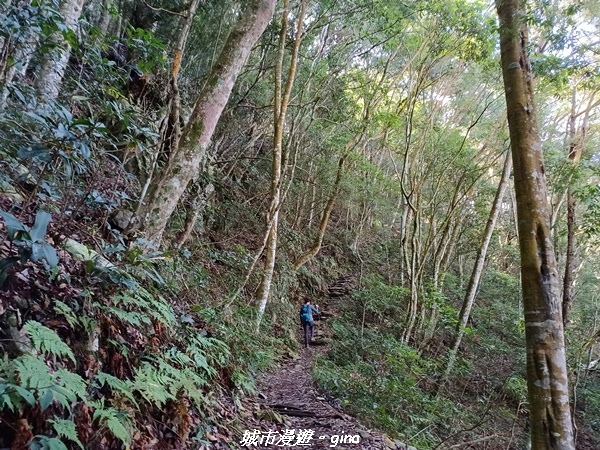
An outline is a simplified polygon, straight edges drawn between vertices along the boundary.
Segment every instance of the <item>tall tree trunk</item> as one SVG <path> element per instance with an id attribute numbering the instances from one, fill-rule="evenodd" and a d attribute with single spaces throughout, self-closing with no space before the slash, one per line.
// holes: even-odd
<path id="1" fill-rule="evenodd" d="M 572 191 L 572 180 L 569 180 L 567 191 L 567 247 L 566 251 L 563 284 L 562 311 L 563 317 L 563 327 L 567 325 L 570 308 L 573 298 L 573 284 L 575 272 L 575 256 L 576 252 L 575 231 L 575 215 L 576 201 Z M 576 140 L 576 88 L 573 89 L 572 100 L 571 113 L 569 117 L 568 134 L 568 147 L 567 151 L 569 160 L 573 163 L 577 163 L 580 157 L 580 150 Z"/>
<path id="2" fill-rule="evenodd" d="M 483 233 L 482 240 L 476 259 L 463 303 L 458 319 L 455 338 L 451 349 L 449 353 L 447 366 L 444 377 L 444 380 L 448 377 L 453 367 L 470 315 L 471 310 L 474 303 L 479 284 L 483 270 L 489 244 L 491 240 L 502 202 L 508 185 L 509 177 L 512 166 L 512 161 L 510 152 L 508 152 L 504 165 L 501 177 L 487 222 Z"/>
<path id="3" fill-rule="evenodd" d="M 290 64 L 284 89 L 282 89 L 282 76 L 287 30 L 287 23 L 289 11 L 289 1 L 285 0 L 282 18 L 278 57 L 275 76 L 274 103 L 274 131 L 271 194 L 271 204 L 268 216 L 268 222 L 271 223 L 266 244 L 266 255 L 263 276 L 256 296 L 258 304 L 257 325 L 258 330 L 266 308 L 274 272 L 277 244 L 279 211 L 281 206 L 282 198 L 281 192 L 282 176 L 283 136 L 287 110 L 295 77 L 300 45 L 302 40 L 302 30 L 307 1 L 302 1 L 298 18 L 296 33 Z"/>
<path id="4" fill-rule="evenodd" d="M 573 289 L 575 281 L 577 249 L 576 236 L 575 232 L 576 226 L 576 199 L 573 193 L 573 177 L 570 178 L 567 190 L 567 247 L 566 252 L 563 285 L 562 311 L 563 315 L 563 325 L 566 327 L 573 298 Z M 594 95 L 590 98 L 588 106 L 583 112 L 584 116 L 579 132 L 576 126 L 576 121 L 578 114 L 576 111 L 576 88 L 573 89 L 571 113 L 569 119 L 568 144 L 567 150 L 569 159 L 574 169 L 578 166 L 587 132 L 590 111 L 597 105 L 593 105 Z"/>
<path id="5" fill-rule="evenodd" d="M 110 9 L 112 5 L 112 0 L 103 0 L 102 15 L 98 27 L 100 31 L 102 36 L 106 35 L 110 26 L 111 18 Z"/>
<path id="6" fill-rule="evenodd" d="M 149 239 L 159 243 L 164 230 L 189 182 L 198 175 L 200 165 L 205 159 L 208 146 L 219 118 L 228 100 L 236 80 L 247 60 L 254 45 L 265 29 L 272 17 L 277 0 L 251 0 L 242 12 L 241 16 L 230 33 L 216 63 L 210 73 L 206 84 L 197 99 L 190 118 L 182 133 L 178 148 L 165 169 L 161 178 L 154 182 L 144 216 L 146 233 Z"/>
<path id="7" fill-rule="evenodd" d="M 511 144 L 513 159 L 521 260 L 521 273 L 526 334 L 527 372 L 532 450 L 568 450 L 575 449 L 570 406 L 559 281 L 554 251 L 550 236 L 545 171 L 533 95 L 533 77 L 527 53 L 528 38 L 526 23 L 526 5 L 524 0 L 495 0 L 500 23 L 500 48 Z"/>
<path id="8" fill-rule="evenodd" d="M 58 56 L 52 52 L 45 57 L 41 64 L 41 69 L 36 84 L 41 98 L 46 101 L 53 100 L 58 97 L 61 84 L 70 54 L 71 48 L 61 33 L 57 32 L 51 37 L 57 47 Z M 75 30 L 82 12 L 84 0 L 65 0 L 60 7 L 60 13 L 64 20 L 66 26 L 71 30 Z"/>

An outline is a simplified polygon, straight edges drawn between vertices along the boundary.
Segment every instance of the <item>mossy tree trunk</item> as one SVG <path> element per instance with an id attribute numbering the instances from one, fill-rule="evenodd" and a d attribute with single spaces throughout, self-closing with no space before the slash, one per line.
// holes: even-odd
<path id="1" fill-rule="evenodd" d="M 566 450 L 575 448 L 570 407 L 559 282 L 555 254 L 550 236 L 545 173 L 542 150 L 533 97 L 533 77 L 527 53 L 528 37 L 526 23 L 526 3 L 522 0 L 495 0 L 500 23 L 500 48 L 513 160 L 521 261 L 521 270 L 526 336 L 527 366 L 527 379 L 529 399 L 531 442 L 532 450 Z"/>
<path id="2" fill-rule="evenodd" d="M 253 0 L 248 2 L 230 33 L 228 38 L 208 78 L 206 85 L 199 94 L 188 122 L 182 131 L 178 146 L 164 170 L 161 177 L 153 181 L 144 214 L 146 234 L 149 239 L 155 242 L 160 242 L 163 233 L 178 203 L 190 181 L 198 175 L 199 168 L 205 159 L 207 150 L 217 123 L 226 104 L 238 76 L 245 64 L 254 45 L 264 31 L 272 17 L 276 4 L 276 0 Z"/>

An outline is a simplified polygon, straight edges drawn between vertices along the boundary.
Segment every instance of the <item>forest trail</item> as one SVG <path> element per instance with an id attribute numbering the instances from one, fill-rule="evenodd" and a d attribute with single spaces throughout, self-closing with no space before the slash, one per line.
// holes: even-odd
<path id="1" fill-rule="evenodd" d="M 360 423 L 357 419 L 344 412 L 340 405 L 317 389 L 311 375 L 316 356 L 328 351 L 331 334 L 327 319 L 335 315 L 337 304 L 347 292 L 348 277 L 343 277 L 329 289 L 329 297 L 319 305 L 323 312 L 321 319 L 316 321 L 315 334 L 315 341 L 310 348 L 302 350 L 281 363 L 277 369 L 265 375 L 258 380 L 258 395 L 247 407 L 255 411 L 254 415 L 255 433 L 258 442 L 263 438 L 262 443 L 255 447 L 274 448 L 290 447 L 303 448 L 333 448 L 347 450 L 417 450 L 391 439 L 382 433 L 368 428 Z M 300 343 L 304 340 L 300 326 L 297 335 Z M 285 434 L 285 430 L 294 430 L 294 438 L 289 437 L 292 433 Z M 253 444 L 246 448 L 254 448 Z M 246 432 L 252 433 L 251 429 Z"/>

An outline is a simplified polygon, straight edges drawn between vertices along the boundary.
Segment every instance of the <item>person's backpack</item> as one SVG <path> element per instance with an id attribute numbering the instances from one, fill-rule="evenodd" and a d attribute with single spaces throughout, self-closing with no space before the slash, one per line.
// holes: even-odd
<path id="1" fill-rule="evenodd" d="M 301 321 L 304 322 L 310 322 L 312 317 L 310 313 L 311 309 L 310 305 L 303 305 L 300 312 L 301 314 Z"/>

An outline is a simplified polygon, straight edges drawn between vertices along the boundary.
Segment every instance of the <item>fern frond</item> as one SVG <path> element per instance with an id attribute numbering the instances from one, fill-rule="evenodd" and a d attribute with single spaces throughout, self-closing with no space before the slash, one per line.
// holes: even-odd
<path id="1" fill-rule="evenodd" d="M 131 392 L 132 388 L 132 383 L 128 380 L 122 380 L 109 374 L 103 372 L 99 372 L 96 376 L 95 380 L 98 388 L 102 388 L 104 385 L 108 385 L 114 393 L 118 393 L 124 396 L 128 399 L 137 407 L 139 406 Z"/>
<path id="2" fill-rule="evenodd" d="M 54 300 L 54 306 L 53 308 L 55 312 L 62 315 L 72 328 L 75 328 L 78 323 L 78 319 L 73 310 L 70 306 L 63 302 L 59 300 Z"/>
<path id="3" fill-rule="evenodd" d="M 87 383 L 82 377 L 77 374 L 64 369 L 58 369 L 53 375 L 58 385 L 61 386 L 70 391 L 78 397 L 83 400 L 87 397 Z"/>
<path id="4" fill-rule="evenodd" d="M 135 296 L 139 302 L 144 302 L 147 306 L 148 312 L 158 321 L 166 325 L 172 325 L 175 321 L 175 314 L 170 304 L 159 294 L 157 299 L 148 291 L 140 286 L 135 292 Z"/>
<path id="5" fill-rule="evenodd" d="M 166 359 L 173 362 L 178 363 L 180 366 L 185 367 L 193 363 L 193 360 L 186 354 L 180 351 L 175 347 L 173 347 L 167 351 L 165 355 Z"/>
<path id="6" fill-rule="evenodd" d="M 20 408 L 23 400 L 25 400 L 29 405 L 34 406 L 36 401 L 33 392 L 17 384 L 0 384 L 0 411 L 5 407 L 3 406 L 8 406 L 11 411 L 15 411 L 15 408 Z"/>
<path id="7" fill-rule="evenodd" d="M 78 436 L 75 423 L 72 420 L 59 419 L 55 420 L 48 420 L 48 422 L 52 423 L 55 430 L 59 437 L 63 437 L 75 442 L 81 449 L 85 449 L 83 445 L 79 439 Z"/>
<path id="8" fill-rule="evenodd" d="M 105 306 L 100 306 L 100 309 L 124 322 L 137 327 L 141 327 L 143 323 L 147 325 L 151 325 L 151 321 L 145 314 L 135 311 L 128 311 L 121 309 L 117 307 Z"/>
<path id="9" fill-rule="evenodd" d="M 31 339 L 36 350 L 43 354 L 52 354 L 60 357 L 65 356 L 70 358 L 75 364 L 76 360 L 72 352 L 68 345 L 62 341 L 58 335 L 52 330 L 42 325 L 38 322 L 31 320 L 26 323 L 24 327 Z"/>
<path id="10" fill-rule="evenodd" d="M 87 383 L 80 376 L 65 369 L 60 369 L 51 374 L 48 367 L 42 358 L 29 355 L 23 355 L 13 360 L 13 370 L 18 372 L 20 383 L 20 388 L 15 387 L 18 393 L 27 401 L 31 403 L 25 394 L 23 390 L 26 390 L 36 394 L 43 411 L 55 400 L 59 402 L 62 406 L 69 410 L 72 403 L 80 399 L 86 399 Z"/>
<path id="11" fill-rule="evenodd" d="M 205 356 L 209 360 L 211 365 L 216 365 L 223 366 L 227 364 L 231 356 L 231 353 L 227 344 L 219 339 L 204 336 L 198 333 L 195 333 L 187 338 L 190 344 L 188 351 Z M 200 364 L 201 360 L 197 362 Z"/>
<path id="12" fill-rule="evenodd" d="M 133 434 L 130 430 L 132 429 L 130 418 L 125 412 L 117 410 L 113 408 L 99 408 L 95 410 L 93 417 L 93 421 L 99 420 L 114 436 L 122 441 L 128 449 L 132 439 Z M 124 424 L 129 426 L 127 428 Z"/>
<path id="13" fill-rule="evenodd" d="M 160 407 L 165 404 L 167 400 L 174 400 L 176 397 L 169 392 L 166 387 L 172 384 L 173 380 L 165 374 L 158 371 L 148 363 L 144 363 L 136 372 L 132 387 L 136 391 L 149 403 Z"/>
<path id="14" fill-rule="evenodd" d="M 54 384 L 54 380 L 48 370 L 48 367 L 41 358 L 30 355 L 23 355 L 13 360 L 14 368 L 19 374 L 21 385 L 26 388 L 32 390 L 46 389 Z"/>

